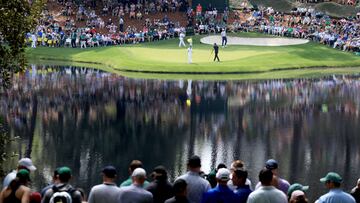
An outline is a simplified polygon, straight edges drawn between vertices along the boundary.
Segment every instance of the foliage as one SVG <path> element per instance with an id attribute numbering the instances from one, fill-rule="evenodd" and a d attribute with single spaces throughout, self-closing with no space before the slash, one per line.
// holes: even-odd
<path id="1" fill-rule="evenodd" d="M 8 131 L 6 126 L 5 122 L 1 116 L 0 118 L 0 166 L 3 166 L 3 163 L 6 159 L 5 147 L 7 144 L 9 140 L 9 137 L 7 131 Z M 4 173 L 2 167 L 0 167 L 0 178 Z"/>
<path id="2" fill-rule="evenodd" d="M 7 88 L 10 84 L 10 80 L 13 74 L 22 71 L 26 67 L 25 46 L 26 48 L 25 39 L 26 33 L 27 33 L 34 29 L 39 18 L 44 4 L 44 0 L 35 0 L 31 1 L 27 0 L 0 0 L 0 72 L 0 87 L 4 87 Z"/>

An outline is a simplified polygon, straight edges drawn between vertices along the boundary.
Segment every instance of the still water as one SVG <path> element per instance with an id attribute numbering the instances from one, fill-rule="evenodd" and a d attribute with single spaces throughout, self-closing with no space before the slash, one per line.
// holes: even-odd
<path id="1" fill-rule="evenodd" d="M 360 91 L 360 78 L 339 77 L 315 80 L 265 81 L 261 82 L 221 81 L 171 81 L 131 79 L 86 68 L 32 66 L 27 73 L 15 78 L 13 88 L 0 95 L 0 114 L 8 123 L 10 134 L 14 139 L 7 152 L 31 157 L 38 169 L 32 176 L 32 188 L 39 189 L 50 181 L 53 170 L 57 167 L 65 165 L 73 169 L 73 184 L 88 191 L 92 186 L 101 182 L 100 171 L 103 166 L 111 164 L 119 169 L 119 183 L 128 177 L 127 169 L 129 162 L 134 159 L 142 160 L 148 173 L 156 166 L 161 164 L 168 168 L 172 180 L 186 171 L 186 159 L 193 154 L 201 155 L 203 170 L 207 173 L 219 163 L 229 164 L 235 159 L 244 160 L 253 183 L 258 182 L 257 175 L 267 159 L 273 158 L 279 161 L 281 176 L 293 183 L 299 182 L 310 186 L 309 196 L 312 201 L 326 190 L 319 180 L 329 171 L 336 171 L 344 177 L 344 190 L 350 190 L 360 176 L 360 127 L 359 123 Z M 18 156 L 4 167 L 9 170 L 15 166 Z"/>

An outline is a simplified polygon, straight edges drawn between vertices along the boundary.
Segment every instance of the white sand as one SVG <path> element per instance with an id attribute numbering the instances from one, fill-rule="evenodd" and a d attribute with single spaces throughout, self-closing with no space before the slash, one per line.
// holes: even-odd
<path id="1" fill-rule="evenodd" d="M 302 39 L 288 38 L 251 38 L 235 37 L 231 37 L 227 37 L 228 41 L 227 45 L 240 45 L 261 46 L 283 46 L 294 45 L 305 44 L 309 42 L 309 40 Z M 216 35 L 214 36 L 208 36 L 201 39 L 201 43 L 208 44 L 212 44 L 216 43 L 221 46 L 222 39 L 221 41 L 221 36 Z"/>

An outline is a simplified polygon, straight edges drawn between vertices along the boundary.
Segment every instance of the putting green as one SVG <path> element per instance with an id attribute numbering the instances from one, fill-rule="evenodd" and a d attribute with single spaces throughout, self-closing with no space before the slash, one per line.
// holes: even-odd
<path id="1" fill-rule="evenodd" d="M 303 77 L 306 72 L 306 77 L 328 74 L 343 73 L 351 74 L 360 72 L 359 68 L 344 68 L 347 67 L 360 67 L 360 57 L 356 56 L 352 53 L 344 52 L 314 43 L 310 43 L 301 45 L 274 47 L 250 46 L 230 46 L 226 48 L 221 48 L 219 55 L 222 62 L 212 62 L 213 55 L 211 55 L 212 46 L 200 43 L 200 36 L 196 36 L 192 38 L 194 42 L 193 55 L 193 64 L 187 64 L 187 48 L 178 48 L 178 40 L 176 39 L 151 43 L 147 43 L 132 45 L 105 47 L 83 49 L 61 48 L 46 48 L 28 49 L 27 54 L 30 62 L 37 63 L 65 64 L 72 65 L 75 63 L 81 63 L 89 67 L 94 67 L 109 71 L 127 75 L 143 77 L 147 74 L 153 74 L 149 77 L 154 77 L 170 79 L 181 77 L 174 75 L 178 74 L 183 78 L 187 78 L 195 74 L 214 75 L 210 76 L 205 76 L 202 78 L 221 79 L 227 79 L 237 74 L 244 74 L 240 77 L 245 80 L 246 77 L 254 79 L 268 79 L 272 72 L 276 72 L 276 78 Z M 264 35 L 252 33 L 241 33 L 233 36 L 250 37 L 264 37 Z M 309 68 L 316 69 L 315 74 L 309 74 Z"/>

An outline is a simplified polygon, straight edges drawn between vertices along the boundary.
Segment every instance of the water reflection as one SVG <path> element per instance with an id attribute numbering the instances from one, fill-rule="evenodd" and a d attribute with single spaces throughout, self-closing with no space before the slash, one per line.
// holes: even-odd
<path id="1" fill-rule="evenodd" d="M 309 184 L 311 188 L 310 199 L 319 196 L 324 190 L 318 179 L 329 171 L 336 171 L 344 176 L 346 190 L 351 189 L 358 177 L 360 146 L 359 127 L 360 83 L 359 78 L 333 78 L 318 80 L 272 81 L 260 82 L 241 82 L 167 81 L 130 79 L 103 72 L 85 68 L 32 66 L 27 73 L 14 78 L 14 87 L 1 95 L 0 112 L 6 119 L 11 129 L 11 136 L 21 136 L 21 140 L 13 144 L 8 150 L 32 157 L 39 169 L 33 178 L 33 187 L 40 188 L 49 180 L 53 170 L 60 165 L 67 165 L 74 169 L 75 182 L 78 186 L 87 189 L 100 182 L 99 171 L 105 164 L 113 164 L 121 170 L 120 179 L 127 178 L 127 165 L 133 159 L 142 159 L 148 171 L 160 163 L 170 169 L 172 178 L 184 173 L 187 156 L 195 153 L 203 157 L 203 169 L 207 172 L 221 162 L 228 164 L 235 159 L 241 159 L 246 162 L 253 182 L 257 182 L 257 173 L 263 166 L 265 160 L 272 157 L 280 161 L 280 174 L 291 182 L 298 182 Z"/>

